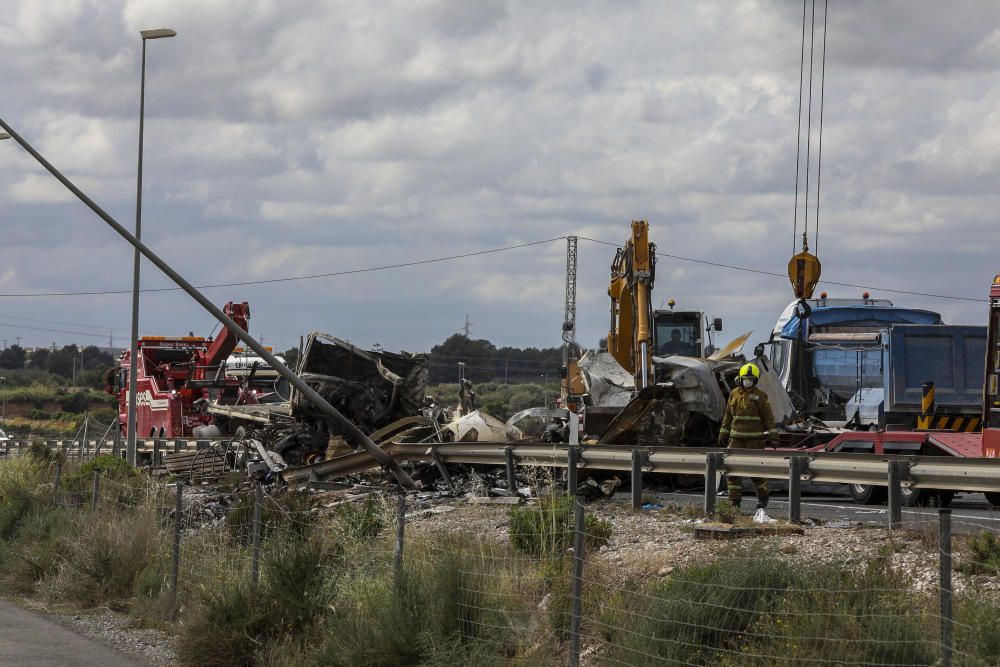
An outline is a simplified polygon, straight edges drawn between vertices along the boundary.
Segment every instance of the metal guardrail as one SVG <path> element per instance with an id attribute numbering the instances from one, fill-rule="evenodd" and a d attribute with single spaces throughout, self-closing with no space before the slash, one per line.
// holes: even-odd
<path id="1" fill-rule="evenodd" d="M 780 479 L 789 479 L 791 457 L 800 457 L 801 480 L 805 481 L 888 486 L 889 464 L 894 460 L 902 463 L 901 485 L 919 489 L 946 489 L 1000 493 L 1000 459 L 910 455 L 885 455 L 774 450 L 739 450 L 712 448 L 630 447 L 623 445 L 579 445 L 578 450 L 578 470 L 603 470 L 627 472 L 632 469 L 632 450 L 639 452 L 643 472 L 705 476 L 709 454 L 722 454 L 717 470 L 731 475 Z M 518 465 L 563 468 L 568 466 L 569 445 L 531 442 L 508 443 L 461 442 L 429 445 L 391 442 L 382 448 L 398 462 L 433 462 L 435 453 L 442 463 L 505 465 L 508 446 Z M 363 472 L 379 466 L 367 452 L 361 451 L 307 466 L 286 469 L 281 475 L 288 484 L 301 484 L 309 481 Z M 168 453 L 209 447 L 213 439 L 147 439 L 138 441 L 139 451 Z M 26 450 L 32 441 L 12 439 L 0 446 L 0 455 L 12 456 Z M 40 441 L 68 453 L 81 449 L 81 440 L 48 439 Z M 88 440 L 84 452 L 113 452 L 114 440 Z"/>
<path id="2" fill-rule="evenodd" d="M 627 472 L 632 470 L 632 450 L 639 452 L 643 472 L 705 476 L 710 454 L 721 454 L 718 471 L 731 475 L 788 480 L 792 457 L 798 457 L 802 481 L 862 484 L 887 487 L 890 462 L 901 461 L 903 486 L 919 489 L 947 489 L 971 491 L 1000 492 L 1000 460 L 910 455 L 887 455 L 811 452 L 788 450 L 737 450 L 713 448 L 630 447 L 618 445 L 580 445 L 578 449 L 578 470 L 603 470 Z M 432 444 L 389 443 L 383 449 L 399 462 L 432 462 L 435 455 L 444 463 L 505 465 L 508 446 L 518 465 L 566 468 L 570 445 L 539 443 L 460 443 Z M 377 466 L 367 453 L 359 452 L 308 466 L 285 470 L 281 475 L 288 484 L 299 484 L 314 480 L 360 472 Z"/>

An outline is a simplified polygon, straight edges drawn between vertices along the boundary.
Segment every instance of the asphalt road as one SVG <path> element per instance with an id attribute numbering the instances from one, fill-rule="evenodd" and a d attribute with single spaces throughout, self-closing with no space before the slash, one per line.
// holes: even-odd
<path id="1" fill-rule="evenodd" d="M 846 493 L 842 495 L 803 493 L 801 512 L 802 519 L 815 518 L 825 523 L 836 522 L 857 522 L 888 526 L 888 508 L 884 505 L 858 505 Z M 991 509 L 981 493 L 963 493 L 956 495 L 951 505 L 953 533 L 958 534 L 987 530 L 1000 533 L 1000 511 Z M 934 508 L 909 508 L 903 507 L 903 527 L 916 527 L 938 522 L 938 510 Z M 662 504 L 671 503 L 702 506 L 704 501 L 703 494 L 675 492 L 650 493 Z M 777 518 L 787 517 L 788 505 L 784 492 L 776 492 L 771 497 L 767 511 L 770 516 Z M 744 513 L 752 513 L 756 503 L 754 495 L 750 492 L 744 494 L 742 509 Z M 628 501 L 628 494 L 619 494 L 622 499 Z"/>
<path id="2" fill-rule="evenodd" d="M 6 601 L 0 599 L 0 665 L 40 667 L 90 667 L 98 664 L 104 667 L 140 667 L 140 663 L 98 642 L 81 636 L 62 626 L 39 615 L 21 608 Z"/>

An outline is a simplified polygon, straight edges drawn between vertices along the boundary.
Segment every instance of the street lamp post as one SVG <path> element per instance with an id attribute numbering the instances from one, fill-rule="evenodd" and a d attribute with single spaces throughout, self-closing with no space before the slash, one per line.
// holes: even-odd
<path id="1" fill-rule="evenodd" d="M 138 358 L 138 324 L 140 253 L 137 247 L 134 252 L 132 298 L 132 309 L 130 355 L 126 457 L 128 463 L 134 466 L 136 462 L 136 393 Z M 143 146 L 146 45 L 147 40 L 173 37 L 177 33 L 170 29 L 161 28 L 141 31 L 142 47 L 139 130 L 135 235 L 137 239 L 141 239 L 141 209 L 142 187 Z"/>

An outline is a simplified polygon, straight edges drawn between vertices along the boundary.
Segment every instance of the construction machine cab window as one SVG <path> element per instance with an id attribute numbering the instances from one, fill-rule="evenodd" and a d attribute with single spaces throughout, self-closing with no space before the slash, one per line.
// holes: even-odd
<path id="1" fill-rule="evenodd" d="M 657 346 L 656 351 L 658 356 L 680 355 L 685 356 L 698 356 L 698 338 L 700 331 L 698 326 L 673 323 L 665 323 L 657 325 L 656 336 Z"/>

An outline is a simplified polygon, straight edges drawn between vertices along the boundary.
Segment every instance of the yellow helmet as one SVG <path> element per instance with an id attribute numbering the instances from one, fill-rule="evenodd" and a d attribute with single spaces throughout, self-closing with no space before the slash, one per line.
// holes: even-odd
<path id="1" fill-rule="evenodd" d="M 739 375 L 741 379 L 748 376 L 752 376 L 756 381 L 760 376 L 760 372 L 758 368 L 755 364 L 751 363 L 747 363 L 741 367 Z"/>

